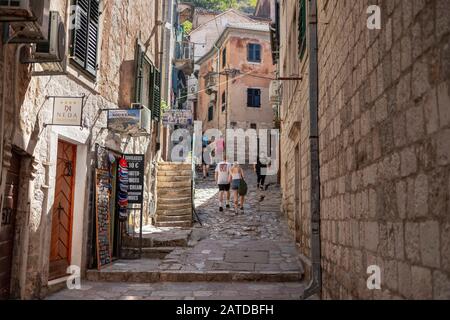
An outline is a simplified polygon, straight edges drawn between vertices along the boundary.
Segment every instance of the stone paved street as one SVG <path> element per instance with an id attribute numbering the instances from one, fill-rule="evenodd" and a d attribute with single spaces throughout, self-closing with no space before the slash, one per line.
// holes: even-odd
<path id="1" fill-rule="evenodd" d="M 218 212 L 218 191 L 212 178 L 197 181 L 195 203 L 202 225 L 197 223 L 191 231 L 175 230 L 170 229 L 159 231 L 186 237 L 187 246 L 181 246 L 170 249 L 168 254 L 158 259 L 128 260 L 118 261 L 100 271 L 88 271 L 88 281 L 82 291 L 66 291 L 53 295 L 50 299 L 78 298 L 143 299 L 147 298 L 156 299 L 174 298 L 261 299 L 267 298 L 280 299 L 298 299 L 304 286 L 302 282 L 303 270 L 296 247 L 288 230 L 285 220 L 280 214 L 280 189 L 275 183 L 275 177 L 269 179 L 270 187 L 266 192 L 256 191 L 256 179 L 252 171 L 246 170 L 246 179 L 249 185 L 249 192 L 244 214 L 236 216 L 232 209 Z M 164 239 L 171 238 L 166 236 L 157 236 Z M 261 201 L 262 196 L 266 197 Z"/>
<path id="2" fill-rule="evenodd" d="M 237 283 L 222 283 L 218 282 L 214 283 L 199 282 L 191 283 L 162 283 L 150 284 L 83 282 L 82 290 L 66 290 L 50 296 L 47 300 L 273 300 L 293 300 L 298 299 L 304 288 L 304 285 L 300 283 L 253 283 L 249 282 Z"/>

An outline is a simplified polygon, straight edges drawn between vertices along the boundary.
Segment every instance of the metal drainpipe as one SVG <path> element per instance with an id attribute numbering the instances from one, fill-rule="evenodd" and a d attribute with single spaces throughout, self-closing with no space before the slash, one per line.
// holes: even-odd
<path id="1" fill-rule="evenodd" d="M 217 78 L 218 76 L 217 83 L 218 89 L 216 95 L 217 93 L 216 100 L 216 104 L 219 100 L 220 94 L 220 84 L 221 80 L 220 69 L 221 63 L 220 48 L 218 48 L 215 42 L 213 46 L 217 51 L 217 67 L 216 65 L 217 71 Z M 219 107 L 218 109 L 220 110 L 217 112 L 218 116 L 218 128 L 220 131 L 220 119 L 221 111 Z"/>
<path id="2" fill-rule="evenodd" d="M 318 33 L 317 0 L 309 0 L 309 90 L 310 112 L 310 142 L 311 164 L 310 170 L 311 176 L 311 251 L 312 273 L 311 281 L 308 287 L 306 288 L 302 298 L 306 299 L 316 294 L 321 295 L 322 284 L 321 263 L 321 249 L 320 226 L 320 172 L 319 151 L 318 104 L 319 91 L 318 84 Z"/>

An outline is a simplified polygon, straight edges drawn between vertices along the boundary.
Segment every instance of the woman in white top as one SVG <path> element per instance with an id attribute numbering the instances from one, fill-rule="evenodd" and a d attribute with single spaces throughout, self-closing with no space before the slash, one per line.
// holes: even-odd
<path id="1" fill-rule="evenodd" d="M 233 193 L 235 206 L 235 213 L 238 214 L 239 198 L 240 197 L 240 209 L 243 214 L 244 208 L 245 196 L 240 196 L 239 195 L 239 187 L 241 180 L 245 178 L 243 170 L 240 166 L 238 162 L 235 162 L 230 170 L 230 175 L 229 179 Z"/>

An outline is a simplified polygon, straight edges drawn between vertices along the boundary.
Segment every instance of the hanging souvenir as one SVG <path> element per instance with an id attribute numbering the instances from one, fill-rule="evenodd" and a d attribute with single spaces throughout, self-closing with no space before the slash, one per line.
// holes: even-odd
<path id="1" fill-rule="evenodd" d="M 119 206 L 119 214 L 120 220 L 125 221 L 128 219 L 128 213 L 129 215 L 128 206 L 129 176 L 128 167 L 128 163 L 125 158 L 121 158 L 119 162 L 119 174 L 118 178 L 119 186 L 118 198 Z"/>

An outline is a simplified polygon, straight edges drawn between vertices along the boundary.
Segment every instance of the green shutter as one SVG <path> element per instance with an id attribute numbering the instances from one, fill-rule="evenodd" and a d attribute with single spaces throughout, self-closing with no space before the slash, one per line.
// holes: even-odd
<path id="1" fill-rule="evenodd" d="M 153 96 L 152 117 L 153 119 L 158 121 L 160 120 L 161 112 L 161 75 L 160 71 L 155 68 L 154 67 L 153 78 Z"/>
<path id="2" fill-rule="evenodd" d="M 89 0 L 74 0 L 74 6 L 78 7 L 77 8 L 75 25 L 78 27 L 73 29 L 72 34 L 71 56 L 72 56 L 74 61 L 81 66 L 84 67 L 86 62 L 86 55 L 88 39 L 89 22 L 88 18 L 89 6 Z"/>
<path id="3" fill-rule="evenodd" d="M 78 8 L 76 14 L 75 22 L 77 27 L 73 29 L 72 33 L 71 54 L 74 62 L 94 76 L 95 76 L 97 71 L 97 58 L 98 44 L 99 22 L 100 15 L 99 6 L 99 0 L 74 0 L 73 3 Z"/>
<path id="4" fill-rule="evenodd" d="M 306 49 L 306 22 L 307 18 L 306 13 L 306 1 L 304 0 L 300 0 L 300 4 L 299 25 L 299 36 L 298 40 L 299 46 L 299 56 L 301 60 L 304 56 Z"/>
<path id="5" fill-rule="evenodd" d="M 135 93 L 134 102 L 137 103 L 142 103 L 142 95 L 143 73 L 143 51 L 138 41 L 136 41 L 135 56 Z"/>
<path id="6" fill-rule="evenodd" d="M 96 76 L 97 68 L 97 57 L 98 45 L 99 23 L 100 14 L 99 9 L 99 0 L 90 0 L 89 21 L 89 27 L 87 47 L 86 70 L 92 74 Z"/>

